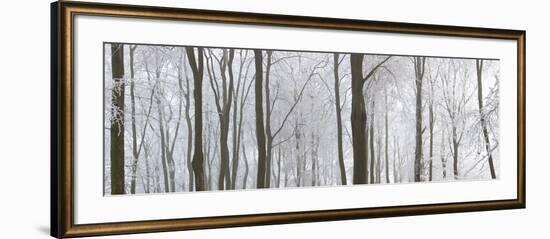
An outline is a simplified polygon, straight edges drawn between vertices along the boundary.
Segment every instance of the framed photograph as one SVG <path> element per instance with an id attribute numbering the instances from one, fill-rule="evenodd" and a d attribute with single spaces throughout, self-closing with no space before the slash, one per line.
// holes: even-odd
<path id="1" fill-rule="evenodd" d="M 342 19 L 62 1 L 51 4 L 52 153 L 51 158 L 51 235 L 57 238 L 304 222 L 525 208 L 525 31 Z"/>

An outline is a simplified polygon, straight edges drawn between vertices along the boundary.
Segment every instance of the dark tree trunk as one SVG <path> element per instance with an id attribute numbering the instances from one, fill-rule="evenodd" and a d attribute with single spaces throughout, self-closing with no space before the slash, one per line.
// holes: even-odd
<path id="1" fill-rule="evenodd" d="M 194 186 L 195 186 L 193 169 L 192 164 L 193 137 L 193 131 L 191 118 L 190 113 L 191 101 L 190 97 L 190 93 L 191 89 L 189 79 L 186 74 L 185 79 L 186 77 L 185 109 L 185 117 L 187 129 L 187 142 L 186 161 L 187 169 L 189 177 L 188 184 L 189 193 L 190 192 L 194 191 Z"/>
<path id="2" fill-rule="evenodd" d="M 173 157 L 173 152 L 167 152 L 168 171 L 169 172 L 170 184 L 170 192 L 175 192 L 175 161 Z"/>
<path id="3" fill-rule="evenodd" d="M 247 181 L 249 170 L 249 165 L 246 152 L 245 144 L 242 144 L 243 159 L 245 164 L 245 170 L 243 178 L 243 189 L 246 189 L 247 185 Z"/>
<path id="4" fill-rule="evenodd" d="M 366 184 L 367 182 L 366 169 L 367 171 L 366 162 L 367 153 L 365 148 L 366 142 L 366 134 L 365 130 L 366 124 L 366 113 L 363 92 L 363 87 L 364 83 L 363 76 L 363 60 L 364 56 L 361 54 L 350 54 L 351 76 L 352 79 L 351 88 L 352 95 L 351 110 L 352 142 L 353 146 L 353 184 Z"/>
<path id="5" fill-rule="evenodd" d="M 229 78 L 229 86 L 227 90 L 228 94 L 227 98 L 225 98 L 224 109 L 224 115 L 226 123 L 226 132 L 227 130 L 226 137 L 227 137 L 229 133 L 229 128 L 231 111 L 231 107 L 234 95 L 234 78 L 233 69 L 234 49 L 228 49 L 229 57 L 227 64 L 227 70 Z M 226 159 L 224 160 L 225 178 L 225 188 L 230 190 L 231 186 L 231 178 L 230 161 L 230 157 L 227 139 L 225 141 L 226 155 Z"/>
<path id="6" fill-rule="evenodd" d="M 111 139 L 110 148 L 110 164 L 111 168 L 110 172 L 111 180 L 111 195 L 125 194 L 125 161 L 124 119 L 125 105 L 124 100 L 125 96 L 124 69 L 124 44 L 111 44 L 111 50 L 112 78 L 114 82 L 112 93 L 112 101 L 110 139 Z"/>
<path id="7" fill-rule="evenodd" d="M 369 161 L 370 147 L 369 145 L 370 141 L 369 142 L 370 137 L 370 133 L 369 129 L 370 127 L 369 123 L 368 118 L 367 119 L 365 129 L 365 149 L 366 153 L 365 158 L 365 163 L 366 169 L 365 171 L 366 183 L 373 183 L 373 181 L 369 179 L 372 173 L 372 169 L 370 169 L 370 165 L 371 161 Z M 365 108 L 367 117 L 369 114 L 368 107 L 368 105 L 367 107 L 369 101 L 367 97 L 366 102 L 366 106 Z M 373 160 L 372 157 L 370 160 Z"/>
<path id="8" fill-rule="evenodd" d="M 375 179 L 376 174 L 375 169 L 375 165 L 376 161 L 374 143 L 374 131 L 375 113 L 374 115 L 375 107 L 375 102 L 373 98 L 371 108 L 372 110 L 370 122 L 370 130 L 369 128 L 370 136 L 369 146 L 370 152 L 370 178 L 369 180 L 371 184 L 377 183 L 376 182 L 376 177 Z"/>
<path id="9" fill-rule="evenodd" d="M 221 90 L 215 82 L 216 80 L 214 68 L 212 63 L 213 59 L 210 59 L 209 65 L 207 65 L 208 73 L 210 77 L 210 84 L 214 94 L 217 111 L 219 117 L 220 137 L 219 135 L 220 155 L 220 167 L 218 181 L 218 190 L 231 189 L 229 162 L 230 155 L 228 145 L 229 128 L 230 120 L 231 107 L 233 99 L 233 94 L 234 90 L 233 88 L 234 80 L 232 64 L 234 56 L 234 49 L 223 50 L 223 54 L 222 59 L 218 61 L 220 69 L 220 74 L 222 82 Z M 229 77 L 229 82 L 227 79 L 226 70 Z M 215 56 L 210 52 L 211 58 Z"/>
<path id="10" fill-rule="evenodd" d="M 453 171 L 454 179 L 458 179 L 459 175 L 458 167 L 458 163 L 459 149 L 460 143 L 458 138 L 456 125 L 453 122 L 452 130 L 452 134 L 453 160 Z"/>
<path id="11" fill-rule="evenodd" d="M 227 146 L 228 134 L 228 126 L 229 122 L 225 119 L 220 122 L 221 127 L 220 134 L 220 161 L 221 159 L 220 166 L 221 166 L 218 178 L 218 190 L 223 190 L 228 189 L 230 185 L 228 172 L 229 168 L 229 151 Z M 222 117 L 225 118 L 225 116 Z"/>
<path id="12" fill-rule="evenodd" d="M 414 182 L 421 182 L 422 168 L 422 150 L 423 146 L 422 141 L 422 134 L 423 130 L 422 123 L 422 89 L 426 57 L 414 57 L 415 82 L 416 90 L 416 126 L 415 149 L 414 172 Z"/>
<path id="13" fill-rule="evenodd" d="M 274 136 L 272 135 L 271 128 L 271 115 L 272 111 L 271 107 L 270 90 L 270 72 L 272 64 L 272 51 L 267 50 L 267 60 L 265 76 L 265 112 L 266 110 L 265 125 L 266 147 L 266 159 L 265 166 L 266 164 L 265 177 L 265 187 L 270 189 L 271 183 L 272 156 L 273 142 Z"/>
<path id="14" fill-rule="evenodd" d="M 236 183 L 238 170 L 239 160 L 239 138 L 240 130 L 239 123 L 237 118 L 238 112 L 237 95 L 235 95 L 235 99 L 233 103 L 234 105 L 233 119 L 232 140 L 233 148 L 232 146 L 232 151 L 233 157 L 232 155 L 231 170 L 231 185 L 230 189 L 235 189 L 236 187 L 237 181 Z"/>
<path id="15" fill-rule="evenodd" d="M 202 142 L 202 85 L 204 70 L 203 53 L 203 49 L 199 47 L 197 48 L 198 62 L 196 61 L 193 47 L 186 47 L 187 57 L 193 73 L 194 83 L 194 91 L 195 123 L 195 132 L 194 153 L 192 163 L 195 179 L 195 191 L 205 191 L 205 187 L 204 160 Z"/>
<path id="16" fill-rule="evenodd" d="M 339 61 L 339 54 L 335 52 L 334 57 L 334 76 L 335 84 L 334 82 L 335 102 L 336 112 L 337 128 L 338 156 L 338 160 L 340 171 L 341 184 L 346 185 L 347 183 L 346 172 L 344 160 L 343 141 L 343 133 L 342 126 L 341 111 L 340 94 Z"/>
<path id="17" fill-rule="evenodd" d="M 135 105 L 135 89 L 134 66 L 134 56 L 135 50 L 137 46 L 133 45 L 135 46 L 130 46 L 130 86 L 131 108 L 131 118 L 132 122 L 131 126 L 132 136 L 132 151 L 133 159 L 131 167 L 131 180 L 130 193 L 135 195 L 136 189 L 136 178 L 137 170 L 139 155 L 137 147 L 138 147 L 137 138 L 136 120 Z M 147 125 L 147 123 L 144 124 Z"/>
<path id="18" fill-rule="evenodd" d="M 254 50 L 255 60 L 255 103 L 256 125 L 256 134 L 258 149 L 258 157 L 257 178 L 257 182 L 256 184 L 257 188 L 265 188 L 266 186 L 265 180 L 266 174 L 266 140 L 264 124 L 263 97 L 263 58 L 261 50 Z"/>
<path id="19" fill-rule="evenodd" d="M 187 74 L 187 71 L 185 58 L 182 58 L 182 65 L 178 77 L 179 81 L 178 81 L 180 89 L 182 93 L 183 97 L 182 97 L 185 101 L 184 115 L 187 129 L 187 136 L 186 161 L 186 166 L 188 174 L 188 191 L 191 192 L 194 190 L 194 180 L 193 169 L 191 164 L 193 141 L 193 134 L 192 123 L 190 114 L 191 102 L 190 95 L 191 89 L 190 84 L 190 80 Z M 185 183 L 182 183 L 182 190 L 185 191 Z M 183 80 L 185 77 L 185 88 Z"/>
<path id="20" fill-rule="evenodd" d="M 491 176 L 492 179 L 496 179 L 496 175 L 495 170 L 493 159 L 491 151 L 491 144 L 490 142 L 485 115 L 483 107 L 482 79 L 483 65 L 483 59 L 479 60 L 476 60 L 477 79 L 478 87 L 477 86 L 479 112 L 480 116 L 480 121 L 482 129 L 483 136 L 485 143 L 485 148 L 488 155 L 488 159 Z"/>
<path id="21" fill-rule="evenodd" d="M 380 62 L 365 76 L 363 76 L 363 63 L 364 55 L 355 53 L 350 55 L 351 79 L 351 91 L 352 95 L 351 110 L 352 141 L 353 149 L 353 160 L 354 164 L 353 169 L 353 184 L 367 184 L 367 150 L 365 146 L 367 142 L 366 127 L 367 118 L 366 107 L 363 92 L 363 87 L 366 81 L 376 73 L 377 69 L 391 58 L 391 55 Z"/>
<path id="22" fill-rule="evenodd" d="M 228 103 L 233 104 L 233 115 L 232 119 L 233 123 L 232 134 L 232 154 L 231 171 L 231 185 L 230 189 L 236 189 L 236 182 L 238 170 L 239 158 L 239 152 L 240 148 L 239 145 L 240 131 L 238 119 L 239 108 L 238 107 L 238 98 L 240 89 L 241 81 L 241 76 L 244 63 L 242 60 L 242 55 L 241 56 L 241 63 L 239 67 L 239 71 L 238 75 L 237 84 L 233 101 Z M 242 53 L 242 49 L 241 52 Z"/>

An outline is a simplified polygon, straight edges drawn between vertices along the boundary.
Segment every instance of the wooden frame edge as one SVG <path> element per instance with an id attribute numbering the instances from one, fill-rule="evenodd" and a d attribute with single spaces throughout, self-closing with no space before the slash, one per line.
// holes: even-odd
<path id="1" fill-rule="evenodd" d="M 137 233 L 164 232 L 186 230 L 209 229 L 232 227 L 257 226 L 266 225 L 316 222 L 375 218 L 405 216 L 411 216 L 431 214 L 454 213 L 493 210 L 516 209 L 523 208 L 524 205 L 518 200 L 501 200 L 499 201 L 493 201 L 458 203 L 438 204 L 414 206 L 405 206 L 358 209 L 343 209 L 316 211 L 262 214 L 252 215 L 198 218 L 186 219 L 175 219 L 129 222 L 74 225 L 63 235 L 67 237 L 95 236 Z"/>
<path id="2" fill-rule="evenodd" d="M 59 83 L 58 70 L 60 66 L 58 59 L 59 54 L 58 51 L 59 47 L 58 36 L 59 31 L 58 24 L 58 4 L 52 2 L 50 5 L 50 105 L 51 109 L 50 118 L 50 226 L 50 235 L 58 238 L 60 229 L 59 216 L 60 205 L 59 200 L 59 182 L 58 177 L 60 162 L 58 153 L 60 145 L 58 141 L 58 130 L 60 126 L 58 123 L 59 113 L 58 106 L 59 102 L 58 87 Z"/>
<path id="3" fill-rule="evenodd" d="M 323 221 L 449 213 L 507 209 L 518 209 L 526 207 L 525 129 L 526 119 L 526 65 L 526 31 L 420 24 L 327 18 L 264 14 L 142 6 L 60 1 L 51 3 L 51 171 L 51 228 L 50 235 L 57 238 L 155 232 L 278 224 L 314 222 Z M 278 213 L 181 219 L 176 219 L 76 225 L 74 221 L 73 176 L 73 97 L 73 18 L 75 14 L 178 20 L 201 21 L 279 26 L 384 32 L 428 35 L 517 40 L 517 79 L 518 83 L 517 98 L 518 107 L 517 124 L 518 149 L 517 156 L 517 199 L 506 200 L 385 207 Z"/>

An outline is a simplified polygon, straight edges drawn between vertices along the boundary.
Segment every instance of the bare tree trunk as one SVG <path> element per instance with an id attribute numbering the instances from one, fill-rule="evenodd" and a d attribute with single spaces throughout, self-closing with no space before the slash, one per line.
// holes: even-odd
<path id="1" fill-rule="evenodd" d="M 491 151 L 491 143 L 490 143 L 486 120 L 484 111 L 483 106 L 482 80 L 483 66 L 483 60 L 481 59 L 476 61 L 477 78 L 478 88 L 477 86 L 479 112 L 480 116 L 480 121 L 482 129 L 483 136 L 485 143 L 485 148 L 488 155 L 488 159 L 491 176 L 492 179 L 496 179 L 496 175 L 495 170 L 493 159 Z"/>
<path id="2" fill-rule="evenodd" d="M 191 107 L 190 92 L 191 91 L 189 79 L 186 75 L 186 87 L 187 91 L 185 95 L 186 102 L 185 105 L 185 117 L 187 129 L 187 149 L 186 154 L 187 152 L 186 162 L 188 174 L 189 175 L 188 186 L 189 192 L 194 191 L 195 182 L 194 181 L 194 174 L 192 164 L 193 137 L 193 132 L 192 123 L 190 115 L 190 105 Z"/>
<path id="3" fill-rule="evenodd" d="M 210 58 L 207 58 L 207 68 L 210 79 L 210 85 L 214 93 L 215 103 L 219 119 L 220 134 L 219 138 L 220 150 L 220 167 L 218 181 L 218 189 L 222 190 L 231 188 L 229 165 L 229 159 L 228 138 L 229 134 L 230 112 L 232 103 L 234 78 L 232 68 L 232 64 L 234 56 L 234 49 L 227 50 L 223 49 L 223 57 L 219 59 L 210 51 Z M 222 83 L 221 89 L 217 87 L 219 85 L 213 81 L 216 81 L 215 72 L 212 58 L 216 58 L 219 64 Z M 229 76 L 229 83 L 227 79 L 226 70 Z"/>
<path id="4" fill-rule="evenodd" d="M 245 172 L 243 178 L 243 189 L 246 189 L 247 185 L 247 181 L 249 170 L 249 166 L 247 156 L 245 145 L 246 144 L 242 144 L 243 160 L 244 158 L 245 168 Z"/>
<path id="5" fill-rule="evenodd" d="M 416 99 L 416 132 L 415 143 L 416 141 L 415 150 L 414 173 L 414 182 L 421 182 L 422 166 L 422 150 L 423 146 L 422 141 L 422 134 L 423 130 L 422 123 L 422 89 L 426 58 L 424 57 L 415 57 L 413 58 L 415 73 Z"/>
<path id="6" fill-rule="evenodd" d="M 361 54 L 350 54 L 351 76 L 352 79 L 351 88 L 352 95 L 351 110 L 352 142 L 353 146 L 353 184 L 366 184 L 367 180 L 366 171 L 367 171 L 366 162 L 367 153 L 365 148 L 366 142 L 366 134 L 365 130 L 366 122 L 366 115 L 365 104 L 363 94 L 363 88 L 364 84 L 363 75 L 363 60 L 364 56 Z"/>
<path id="7" fill-rule="evenodd" d="M 124 69 L 124 44 L 111 44 L 111 51 L 112 77 L 114 83 L 112 93 L 112 101 L 110 139 L 111 139 L 110 148 L 111 195 L 121 194 L 125 194 L 125 161 L 124 119 L 125 105 L 124 100 L 125 96 Z"/>
<path id="8" fill-rule="evenodd" d="M 263 98 L 263 58 L 261 50 L 254 50 L 255 60 L 255 68 L 256 72 L 255 77 L 255 102 L 256 124 L 256 134 L 258 149 L 258 156 L 257 179 L 257 188 L 265 188 L 266 186 L 265 180 L 266 172 L 266 140 L 264 124 Z"/>
<path id="9" fill-rule="evenodd" d="M 239 160 L 239 133 L 240 135 L 239 128 L 239 123 L 237 118 L 238 114 L 237 94 L 236 96 L 235 94 L 235 98 L 233 102 L 234 106 L 233 117 L 233 124 L 232 135 L 233 147 L 232 151 L 233 157 L 232 155 L 231 176 L 231 185 L 230 189 L 235 189 L 236 187 L 237 181 L 236 183 L 238 170 Z"/>
<path id="10" fill-rule="evenodd" d="M 180 73 L 179 78 L 179 86 L 185 100 L 185 119 L 187 130 L 187 137 L 186 160 L 186 166 L 188 174 L 188 191 L 190 192 L 194 191 L 194 178 L 192 165 L 191 161 L 192 157 L 193 137 L 193 131 L 191 117 L 190 113 L 191 103 L 190 94 L 191 96 L 191 91 L 190 80 L 187 74 L 187 71 L 185 57 L 184 59 L 182 55 L 182 64 L 181 69 L 184 71 Z M 185 88 L 183 82 L 183 78 L 185 78 Z M 181 187 L 185 188 L 185 183 L 183 183 Z M 185 191 L 185 189 L 182 190 Z"/>
<path id="11" fill-rule="evenodd" d="M 267 60 L 265 76 L 265 106 L 266 110 L 265 115 L 266 113 L 265 122 L 265 134 L 267 142 L 266 143 L 266 160 L 265 165 L 266 163 L 265 178 L 265 187 L 270 189 L 271 179 L 272 158 L 273 140 L 273 136 L 271 130 L 271 114 L 272 108 L 271 110 L 270 87 L 270 72 L 272 64 L 272 51 L 267 50 Z"/>
<path id="12" fill-rule="evenodd" d="M 241 56 L 241 63 L 240 63 L 236 90 L 235 90 L 233 102 L 228 102 L 233 105 L 233 115 L 232 142 L 233 146 L 232 151 L 231 179 L 231 185 L 230 189 L 236 189 L 236 182 L 238 170 L 239 158 L 239 149 L 240 151 L 239 142 L 239 137 L 240 131 L 238 119 L 238 98 L 240 89 L 241 81 L 241 76 L 244 63 L 242 60 L 242 54 Z M 241 52 L 242 53 L 242 49 Z"/>
<path id="13" fill-rule="evenodd" d="M 363 63 L 364 55 L 355 53 L 350 55 L 351 77 L 351 90 L 352 94 L 351 111 L 352 140 L 353 150 L 353 160 L 354 164 L 353 169 L 353 184 L 367 184 L 367 151 L 365 146 L 367 141 L 366 128 L 367 115 L 365 102 L 363 94 L 363 87 L 366 81 L 367 81 L 376 73 L 377 69 L 391 58 L 391 56 L 389 56 L 380 62 L 365 76 L 363 76 Z"/>
<path id="14" fill-rule="evenodd" d="M 370 180 L 369 180 L 371 184 L 377 183 L 376 182 L 376 180 L 375 175 L 376 177 L 375 169 L 376 157 L 375 159 L 374 136 L 374 131 L 375 113 L 374 115 L 375 107 L 375 102 L 373 98 L 371 108 L 372 109 L 370 127 L 369 132 L 370 130 L 370 140 L 369 144 L 370 152 Z"/>
<path id="15" fill-rule="evenodd" d="M 130 46 L 130 83 L 131 115 L 132 125 L 131 123 L 132 139 L 132 151 L 133 159 L 131 167 L 131 182 L 130 193 L 135 195 L 136 187 L 136 181 L 137 167 L 139 156 L 137 145 L 137 131 L 136 127 L 135 98 L 135 89 L 134 66 L 134 56 L 135 50 L 137 46 L 133 45 L 134 46 Z"/>
<path id="16" fill-rule="evenodd" d="M 368 184 L 373 182 L 371 179 L 371 174 L 373 174 L 372 169 L 370 169 L 370 164 L 373 159 L 374 158 L 369 158 L 370 150 L 369 152 L 370 146 L 369 147 L 370 142 L 369 139 L 372 140 L 370 137 L 370 127 L 369 122 L 367 117 L 367 119 L 365 129 L 365 149 L 366 153 L 365 158 L 365 164 L 366 168 L 365 172 L 366 182 Z M 368 118 L 369 112 L 370 114 L 368 105 L 367 107 L 369 101 L 367 97 L 366 101 L 365 112 Z"/>
<path id="17" fill-rule="evenodd" d="M 458 179 L 459 175 L 458 168 L 458 163 L 459 147 L 460 145 L 457 133 L 457 129 L 455 124 L 453 122 L 452 131 L 452 141 L 453 153 L 453 171 L 454 179 Z"/>
<path id="18" fill-rule="evenodd" d="M 192 163 L 192 165 L 195 177 L 195 191 L 205 191 L 204 159 L 202 145 L 202 84 L 204 71 L 203 50 L 201 47 L 197 47 L 198 63 L 195 59 L 194 47 L 186 47 L 187 57 L 193 73 L 194 83 L 194 94 L 195 102 L 194 100 L 195 114 L 195 137 L 194 153 Z"/>
<path id="19" fill-rule="evenodd" d="M 346 172 L 344 160 L 343 141 L 342 123 L 341 114 L 340 89 L 339 63 L 339 54 L 335 52 L 334 57 L 334 76 L 335 84 L 334 82 L 335 102 L 336 111 L 337 129 L 338 155 L 338 161 L 340 169 L 340 177 L 342 186 L 347 184 Z"/>

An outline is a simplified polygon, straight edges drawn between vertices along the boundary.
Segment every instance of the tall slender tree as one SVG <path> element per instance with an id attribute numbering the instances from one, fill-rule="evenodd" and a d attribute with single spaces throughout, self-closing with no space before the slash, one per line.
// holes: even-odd
<path id="1" fill-rule="evenodd" d="M 495 168 L 491 151 L 491 143 L 489 137 L 487 126 L 486 118 L 484 110 L 483 99 L 483 83 L 482 85 L 483 77 L 483 66 L 484 62 L 483 59 L 477 59 L 476 61 L 477 85 L 478 105 L 480 118 L 480 122 L 483 135 L 483 138 L 485 142 L 485 149 L 488 156 L 489 167 L 492 180 L 496 178 Z"/>
<path id="2" fill-rule="evenodd" d="M 265 180 L 266 174 L 266 140 L 264 122 L 263 97 L 263 61 L 262 50 L 254 50 L 255 62 L 255 103 L 256 125 L 256 135 L 258 151 L 258 158 L 257 177 L 256 188 L 265 188 L 266 186 Z"/>
<path id="3" fill-rule="evenodd" d="M 375 102 L 374 97 L 371 98 L 373 98 L 371 102 L 371 113 L 369 130 L 370 136 L 368 140 L 369 144 L 368 149 L 370 149 L 370 160 L 369 177 L 370 175 L 369 182 L 372 184 L 376 183 L 376 173 L 375 166 L 376 162 L 374 142 L 375 140 L 374 136 L 375 136 L 374 132 L 375 112 L 374 114 L 375 108 Z"/>
<path id="4" fill-rule="evenodd" d="M 266 70 L 264 79 L 265 81 L 265 115 L 266 113 L 265 122 L 266 149 L 265 174 L 264 178 L 265 187 L 269 189 L 271 182 L 272 155 L 273 145 L 273 139 L 274 137 L 271 130 L 271 117 L 272 111 L 271 107 L 270 84 L 270 76 L 272 64 L 272 56 L 273 52 L 270 50 L 266 50 Z"/>
<path id="5" fill-rule="evenodd" d="M 435 95 L 435 91 L 434 87 L 436 78 L 439 76 L 439 65 L 437 68 L 435 77 L 432 76 L 432 72 L 428 72 L 427 77 L 430 88 L 428 108 L 429 126 L 429 164 L 428 181 L 433 181 L 433 162 L 434 134 L 434 130 L 436 121 L 434 109 Z"/>
<path id="6" fill-rule="evenodd" d="M 392 57 L 390 55 L 376 65 L 373 69 L 364 76 L 363 73 L 363 64 L 364 54 L 350 53 L 351 79 L 352 80 L 351 87 L 352 96 L 351 105 L 351 118 L 352 132 L 353 154 L 353 160 L 354 164 L 353 169 L 353 184 L 367 184 L 367 173 L 366 175 L 367 167 L 367 152 L 365 147 L 366 143 L 366 107 L 364 99 L 363 90 L 366 81 L 368 81 L 377 70 L 382 65 Z"/>
<path id="7" fill-rule="evenodd" d="M 195 177 L 195 191 L 206 191 L 204 167 L 204 159 L 202 141 L 202 92 L 202 84 L 204 73 L 204 60 L 203 49 L 200 47 L 197 48 L 197 56 L 198 60 L 196 60 L 195 53 L 195 49 L 192 47 L 186 47 L 186 51 L 189 64 L 192 70 L 194 81 L 194 94 L 195 128 L 195 136 L 194 153 L 192 161 L 192 165 Z"/>
<path id="8" fill-rule="evenodd" d="M 337 136 L 338 158 L 338 162 L 340 170 L 340 178 L 342 186 L 347 184 L 345 164 L 344 160 L 343 139 L 342 118 L 341 116 L 342 108 L 340 100 L 340 79 L 339 66 L 341 62 L 339 58 L 339 53 L 334 53 L 333 63 L 334 75 L 334 83 L 335 105 L 335 109 L 337 124 Z"/>
<path id="9" fill-rule="evenodd" d="M 247 157 L 247 153 L 246 151 L 245 144 L 242 144 L 243 159 L 245 164 L 245 170 L 243 178 L 243 189 L 246 189 L 247 187 L 247 182 L 249 171 L 249 165 Z"/>
<path id="10" fill-rule="evenodd" d="M 220 131 L 219 139 L 220 147 L 220 167 L 218 181 L 218 190 L 231 189 L 229 164 L 230 156 L 228 145 L 229 128 L 231 108 L 233 102 L 234 84 L 233 65 L 234 53 L 234 49 L 223 49 L 221 58 L 217 56 L 212 50 L 208 50 L 209 56 L 207 59 L 207 70 L 210 81 L 210 85 L 214 95 L 214 100 L 218 115 Z M 218 81 L 218 77 L 215 75 L 214 60 L 217 61 L 219 68 L 219 73 L 221 80 L 221 87 Z"/>
<path id="11" fill-rule="evenodd" d="M 124 129 L 125 97 L 124 66 L 124 44 L 111 44 L 111 56 L 112 78 L 114 83 L 112 91 L 111 127 L 110 132 L 110 137 L 111 141 L 110 146 L 110 159 L 111 193 L 112 195 L 121 194 L 125 194 L 125 131 Z"/>
<path id="12" fill-rule="evenodd" d="M 192 123 L 190 109 L 191 111 L 191 86 L 187 71 L 187 64 L 186 57 L 182 55 L 182 63 L 179 71 L 178 83 L 180 90 L 183 94 L 185 101 L 185 119 L 187 130 L 187 140 L 186 159 L 186 163 L 188 175 L 188 191 L 194 191 L 195 182 L 194 181 L 194 174 L 192 165 L 193 143 L 193 127 Z M 183 78 L 185 81 L 185 88 L 184 85 Z M 185 52 L 182 54 L 186 54 Z"/>
<path id="13" fill-rule="evenodd" d="M 423 150 L 422 137 L 423 132 L 422 119 L 423 106 L 422 99 L 422 90 L 424 74 L 425 70 L 426 58 L 418 56 L 417 57 L 413 57 L 413 61 L 415 77 L 416 95 L 416 126 L 415 149 L 414 172 L 414 182 L 421 182 L 422 168 L 422 154 L 423 156 L 422 148 Z"/>

